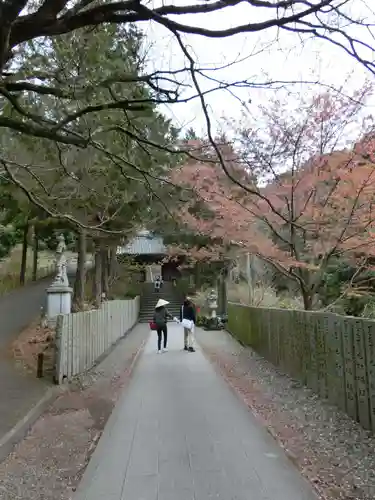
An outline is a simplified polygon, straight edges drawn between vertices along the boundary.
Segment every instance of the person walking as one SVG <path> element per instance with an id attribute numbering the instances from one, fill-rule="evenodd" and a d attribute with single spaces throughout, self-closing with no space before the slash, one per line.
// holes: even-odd
<path id="1" fill-rule="evenodd" d="M 167 351 L 168 333 L 167 327 L 167 323 L 168 319 L 173 319 L 172 315 L 169 312 L 166 307 L 169 303 L 169 302 L 162 299 L 159 299 L 156 305 L 153 317 L 153 321 L 156 325 L 158 338 L 158 353 L 165 352 Z M 163 342 L 163 351 L 162 348 L 162 340 Z"/>
<path id="2" fill-rule="evenodd" d="M 193 333 L 196 321 L 196 315 L 195 308 L 190 298 L 191 297 L 186 297 L 182 306 L 180 310 L 180 322 L 184 329 L 184 351 L 195 352 L 195 349 L 193 343 Z"/>
<path id="3" fill-rule="evenodd" d="M 154 282 L 154 288 L 155 292 L 159 292 L 161 287 L 161 281 L 159 276 L 157 276 Z"/>

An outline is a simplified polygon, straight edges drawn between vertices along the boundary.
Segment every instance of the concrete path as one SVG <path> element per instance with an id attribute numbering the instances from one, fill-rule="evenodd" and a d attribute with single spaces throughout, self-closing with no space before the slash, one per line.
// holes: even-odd
<path id="1" fill-rule="evenodd" d="M 96 450 L 73 500 L 317 500 L 311 488 L 299 474 L 267 432 L 258 424 L 245 406 L 226 384 L 199 350 L 195 354 L 182 351 L 182 334 L 178 326 L 172 325 L 170 331 L 169 353 L 156 354 L 156 335 L 152 334 L 131 381 L 111 416 Z M 138 325 L 144 329 L 147 336 L 147 325 Z"/>
<path id="2" fill-rule="evenodd" d="M 0 439 L 14 427 L 43 397 L 52 384 L 52 380 L 37 379 L 36 374 L 30 373 L 21 366 L 17 366 L 12 356 L 11 346 L 17 335 L 35 319 L 41 313 L 41 307 L 45 307 L 46 301 L 46 289 L 51 283 L 54 278 L 50 276 L 34 283 L 30 283 L 0 298 L 0 423 Z M 74 262 L 68 269 L 69 275 L 69 281 L 72 287 L 76 266 Z"/>
<path id="3" fill-rule="evenodd" d="M 28 284 L 21 288 L 17 289 L 6 295 L 0 298 L 0 348 L 4 347 L 14 340 L 18 333 L 22 330 L 41 313 L 41 307 L 45 305 L 46 295 L 46 290 L 53 278 L 50 277 L 37 282 Z"/>
<path id="4" fill-rule="evenodd" d="M 17 334 L 32 322 L 41 312 L 41 307 L 46 307 L 46 290 L 53 280 L 53 276 L 41 279 L 33 283 L 28 283 L 23 287 L 19 288 L 0 298 L 0 350 L 13 341 Z M 70 286 L 73 286 L 74 282 L 76 266 L 76 261 L 68 262 L 68 275 Z"/>
<path id="5" fill-rule="evenodd" d="M 11 347 L 12 343 L 20 332 L 38 316 L 45 300 L 45 291 L 51 280 L 50 278 L 33 284 L 27 285 L 23 288 L 19 289 L 0 299 L 0 395 L 0 439 L 17 424 L 44 395 L 49 387 L 44 381 L 36 378 L 36 374 L 30 374 L 20 366 L 17 366 L 12 356 Z"/>

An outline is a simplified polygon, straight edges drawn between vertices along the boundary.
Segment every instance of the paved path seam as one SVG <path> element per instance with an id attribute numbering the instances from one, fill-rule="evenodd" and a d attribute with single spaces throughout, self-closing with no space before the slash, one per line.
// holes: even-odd
<path id="1" fill-rule="evenodd" d="M 132 380 L 120 398 L 85 473 L 74 500 L 208 500 L 316 500 L 317 496 L 310 485 L 299 473 L 280 448 L 199 350 L 195 354 L 182 351 L 182 333 L 178 326 L 171 325 L 169 331 L 169 352 L 157 355 L 155 334 L 151 335 L 134 371 Z"/>

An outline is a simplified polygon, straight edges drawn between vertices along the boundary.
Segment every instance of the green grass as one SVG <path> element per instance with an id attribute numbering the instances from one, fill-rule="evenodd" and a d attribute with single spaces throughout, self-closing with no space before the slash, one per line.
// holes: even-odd
<path id="1" fill-rule="evenodd" d="M 0 296 L 8 293 L 20 287 L 19 279 L 22 253 L 22 248 L 20 244 L 19 246 L 15 247 L 9 256 L 1 261 L 0 262 Z M 38 279 L 47 276 L 53 272 L 54 266 L 54 253 L 49 251 L 42 251 L 39 253 L 38 266 Z M 32 267 L 33 257 L 31 248 L 28 252 L 26 274 L 25 279 L 25 283 L 32 281 Z"/>
<path id="2" fill-rule="evenodd" d="M 118 270 L 118 274 L 114 280 L 110 280 L 109 287 L 109 293 L 107 299 L 111 300 L 120 299 L 130 299 L 134 298 L 140 294 L 142 289 L 142 283 L 138 282 L 133 270 L 128 268 L 124 265 L 119 265 Z M 85 298 L 86 302 L 90 303 L 94 301 L 93 292 L 94 270 L 93 268 L 92 270 L 87 272 L 85 284 Z"/>

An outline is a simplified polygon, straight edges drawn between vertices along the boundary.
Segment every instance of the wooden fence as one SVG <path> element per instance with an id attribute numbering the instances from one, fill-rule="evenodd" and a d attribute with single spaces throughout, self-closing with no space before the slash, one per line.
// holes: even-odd
<path id="1" fill-rule="evenodd" d="M 329 313 L 250 307 L 230 303 L 228 307 L 228 330 L 241 342 L 252 347 L 260 354 L 294 378 L 298 379 L 322 397 L 336 405 L 364 427 L 375 432 L 375 321 L 337 315 Z"/>
<path id="2" fill-rule="evenodd" d="M 102 354 L 103 354 L 138 321 L 139 311 L 139 296 L 132 300 L 115 300 L 106 302 L 97 310 L 62 315 L 58 317 L 56 328 L 56 346 L 55 379 L 60 384 L 64 379 L 68 379 L 91 368 Z"/>

